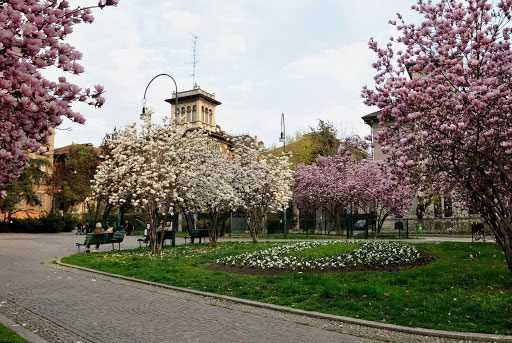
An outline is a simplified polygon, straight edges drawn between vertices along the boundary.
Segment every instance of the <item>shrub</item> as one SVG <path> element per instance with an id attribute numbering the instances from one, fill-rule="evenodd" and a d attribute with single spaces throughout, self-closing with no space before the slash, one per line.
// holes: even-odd
<path id="1" fill-rule="evenodd" d="M 15 219 L 9 223 L 6 222 L 0 223 L 0 232 L 25 233 L 46 233 L 69 232 L 73 230 L 78 223 L 78 218 L 71 215 L 60 216 L 51 214 L 47 216 L 38 218 Z"/>

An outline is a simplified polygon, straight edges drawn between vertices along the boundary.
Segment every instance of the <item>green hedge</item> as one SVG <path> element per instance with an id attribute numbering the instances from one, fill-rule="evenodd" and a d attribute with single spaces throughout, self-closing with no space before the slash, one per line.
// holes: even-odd
<path id="1" fill-rule="evenodd" d="M 66 215 L 62 216 L 54 215 L 49 215 L 49 216 L 38 218 L 16 219 L 11 222 L 0 222 L 0 232 L 25 233 L 46 233 L 69 232 L 76 228 L 78 222 L 78 218 L 72 215 Z"/>

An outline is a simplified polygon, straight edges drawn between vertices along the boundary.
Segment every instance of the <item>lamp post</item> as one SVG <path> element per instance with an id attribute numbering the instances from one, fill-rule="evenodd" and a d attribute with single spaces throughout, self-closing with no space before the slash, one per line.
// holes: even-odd
<path id="1" fill-rule="evenodd" d="M 285 120 L 285 116 L 283 112 L 281 115 L 281 125 L 280 140 L 283 144 L 283 152 L 286 153 L 286 133 Z M 286 211 L 287 207 L 285 204 L 283 207 L 283 227 L 284 235 L 287 236 L 287 220 Z"/>
<path id="2" fill-rule="evenodd" d="M 141 119 L 144 120 L 144 126 L 146 130 L 150 130 L 151 124 L 151 112 L 147 112 L 146 105 L 146 98 L 149 87 L 154 80 L 162 76 L 165 76 L 171 79 L 174 85 L 175 89 L 175 106 L 177 111 L 178 105 L 178 88 L 177 83 L 173 76 L 164 72 L 153 77 L 148 83 L 145 88 L 143 98 L 143 103 L 142 112 L 140 116 Z M 118 227 L 121 225 L 121 221 L 123 216 L 122 213 L 122 205 L 119 210 L 117 219 Z"/>
<path id="3" fill-rule="evenodd" d="M 286 152 L 286 134 L 285 121 L 285 117 L 283 112 L 281 115 L 281 128 L 280 139 L 279 139 L 283 144 L 283 152 Z"/>
<path id="4" fill-rule="evenodd" d="M 165 76 L 171 79 L 175 87 L 175 108 L 176 112 L 178 109 L 178 88 L 177 83 L 174 78 L 174 77 L 169 74 L 165 73 L 162 73 L 155 76 L 150 80 L 145 89 L 143 99 L 143 105 L 141 117 L 145 122 L 146 125 L 146 123 L 150 125 L 151 123 L 151 118 L 150 114 L 146 113 L 146 98 L 149 87 L 154 80 L 162 76 Z"/>

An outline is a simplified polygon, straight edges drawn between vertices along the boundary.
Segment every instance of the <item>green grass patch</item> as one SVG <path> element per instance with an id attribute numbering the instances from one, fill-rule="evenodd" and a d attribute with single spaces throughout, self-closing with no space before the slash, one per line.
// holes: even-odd
<path id="1" fill-rule="evenodd" d="M 268 234 L 264 237 L 267 239 L 277 239 L 300 240 L 317 240 L 326 239 L 330 240 L 335 239 L 344 239 L 345 237 L 344 235 L 322 234 L 318 234 L 300 233 L 294 232 L 292 233 L 284 234 L 280 233 L 276 234 Z M 249 237 L 248 234 L 247 237 Z"/>
<path id="2" fill-rule="evenodd" d="M 478 243 L 474 244 L 448 242 L 437 244 L 417 244 L 418 249 L 435 257 L 433 263 L 396 272 L 286 272 L 274 274 L 246 274 L 215 270 L 210 267 L 216 259 L 268 247 L 275 243 L 256 243 L 228 242 L 213 248 L 203 245 L 191 245 L 165 249 L 162 257 L 148 256 L 147 250 L 141 249 L 130 251 L 75 255 L 65 258 L 64 262 L 157 282 L 297 308 L 396 324 L 436 329 L 504 334 L 512 334 L 512 273 L 508 272 L 502 252 L 492 244 Z M 313 254 L 338 253 L 320 249 L 306 253 Z"/>
<path id="3" fill-rule="evenodd" d="M 18 335 L 13 331 L 1 324 L 0 325 L 0 343 L 30 343 Z"/>
<path id="4" fill-rule="evenodd" d="M 334 243 L 316 247 L 308 248 L 298 251 L 294 251 L 289 254 L 292 256 L 299 256 L 307 258 L 319 258 L 323 257 L 336 256 L 346 254 L 356 250 L 362 245 L 358 242 L 332 242 Z"/>

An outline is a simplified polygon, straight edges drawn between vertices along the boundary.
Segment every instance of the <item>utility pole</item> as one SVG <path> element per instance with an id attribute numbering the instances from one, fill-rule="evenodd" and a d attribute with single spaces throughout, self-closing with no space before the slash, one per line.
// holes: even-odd
<path id="1" fill-rule="evenodd" d="M 281 115 L 281 127 L 280 140 L 283 144 L 283 153 L 286 153 L 286 133 L 285 120 L 285 116 L 283 112 Z M 287 214 L 286 216 L 287 205 L 283 206 L 283 229 L 285 237 L 287 236 Z"/>
<path id="2" fill-rule="evenodd" d="M 285 120 L 285 116 L 283 112 L 281 115 L 281 129 L 280 140 L 283 144 L 283 152 L 286 152 L 286 133 Z"/>

